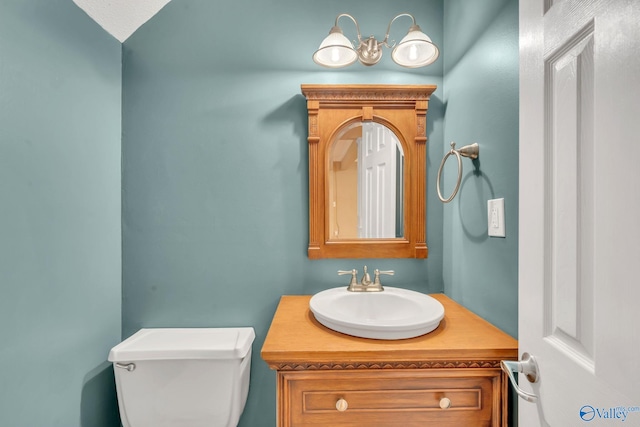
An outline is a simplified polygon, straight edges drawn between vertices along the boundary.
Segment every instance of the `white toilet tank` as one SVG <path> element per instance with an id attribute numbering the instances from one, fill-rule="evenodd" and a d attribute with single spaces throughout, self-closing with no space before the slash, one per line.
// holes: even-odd
<path id="1" fill-rule="evenodd" d="M 142 329 L 110 350 L 108 361 L 113 362 L 121 420 L 124 427 L 236 427 L 245 405 L 249 387 L 251 354 L 255 333 L 252 327 L 240 328 L 170 328 Z"/>

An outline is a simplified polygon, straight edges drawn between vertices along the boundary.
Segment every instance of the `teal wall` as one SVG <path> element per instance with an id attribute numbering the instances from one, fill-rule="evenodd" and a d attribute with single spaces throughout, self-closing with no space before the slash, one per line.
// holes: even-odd
<path id="1" fill-rule="evenodd" d="M 463 159 L 464 171 L 460 191 L 452 202 L 444 206 L 443 221 L 444 242 L 443 273 L 445 293 L 510 334 L 517 337 L 517 320 L 518 198 L 518 0 L 446 0 L 444 8 L 444 102 L 446 106 L 444 139 L 447 149 L 450 141 L 455 141 L 458 147 L 475 142 L 481 146 L 479 160 Z M 506 238 L 487 237 L 487 199 L 505 198 Z M 457 163 L 450 158 L 445 168 L 445 183 L 443 193 L 449 196 L 457 178 Z"/>
<path id="2" fill-rule="evenodd" d="M 368 267 L 395 270 L 397 274 L 385 283 L 426 292 L 442 292 L 442 206 L 435 198 L 434 187 L 429 185 L 427 242 L 431 252 L 428 260 L 308 260 L 306 253 L 308 238 L 308 164 L 306 102 L 299 90 L 302 83 L 368 83 L 435 84 L 440 87 L 431 102 L 428 117 L 428 150 L 429 182 L 435 182 L 433 167 L 442 157 L 443 108 L 442 97 L 442 60 L 427 69 L 404 70 L 394 64 L 387 49 L 382 63 L 370 69 L 358 64 L 344 70 L 323 70 L 312 62 L 311 55 L 329 31 L 339 13 L 350 12 L 359 20 L 363 34 L 382 38 L 392 16 L 409 11 L 415 15 L 419 25 L 441 46 L 443 14 L 442 0 L 401 0 L 364 8 L 361 1 L 239 0 L 232 2 L 207 2 L 192 0 L 174 0 L 123 44 L 123 336 L 128 336 L 141 327 L 178 326 L 253 326 L 256 331 L 250 396 L 240 425 L 250 427 L 275 425 L 275 375 L 260 358 L 260 350 L 278 301 L 283 294 L 310 294 L 346 283 L 336 270 Z M 411 21 L 404 17 L 393 24 L 392 39 L 401 40 Z M 353 24 L 348 20 L 340 21 L 348 38 L 356 38 Z"/>
<path id="3" fill-rule="evenodd" d="M 0 425 L 10 427 L 98 427 L 118 425 L 112 371 L 105 362 L 108 351 L 121 337 L 121 145 L 121 46 L 69 0 L 1 0 L 0 5 L 0 410 Z"/>

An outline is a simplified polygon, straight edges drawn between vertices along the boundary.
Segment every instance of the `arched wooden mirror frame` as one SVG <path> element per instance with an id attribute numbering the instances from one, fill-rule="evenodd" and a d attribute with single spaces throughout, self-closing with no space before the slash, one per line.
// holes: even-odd
<path id="1" fill-rule="evenodd" d="M 426 258 L 428 254 L 426 242 L 426 117 L 430 95 L 436 90 L 436 85 L 315 85 L 305 84 L 300 87 L 307 100 L 308 117 L 309 181 L 309 238 L 308 255 L 309 259 L 334 258 Z M 396 133 L 404 151 L 404 234 L 403 238 L 332 240 L 329 235 L 327 201 L 328 170 L 330 146 L 336 133 L 345 126 L 356 121 L 373 121 L 387 126 Z"/>

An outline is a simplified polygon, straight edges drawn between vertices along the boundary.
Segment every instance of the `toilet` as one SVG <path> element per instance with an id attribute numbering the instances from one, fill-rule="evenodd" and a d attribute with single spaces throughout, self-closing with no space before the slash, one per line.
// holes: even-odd
<path id="1" fill-rule="evenodd" d="M 123 427 L 236 427 L 245 406 L 249 388 L 252 343 L 255 337 L 254 329 L 250 327 L 235 328 L 158 328 L 142 329 L 111 349 L 108 360 L 113 362 L 120 415 Z"/>

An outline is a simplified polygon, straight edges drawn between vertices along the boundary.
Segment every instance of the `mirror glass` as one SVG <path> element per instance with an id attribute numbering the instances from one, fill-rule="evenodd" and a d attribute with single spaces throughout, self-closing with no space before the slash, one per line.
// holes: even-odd
<path id="1" fill-rule="evenodd" d="M 329 211 L 329 240 L 380 239 L 400 238 L 404 237 L 404 155 L 402 146 L 396 134 L 386 126 L 372 121 L 352 123 L 339 130 L 330 145 L 329 154 L 327 200 Z"/>

